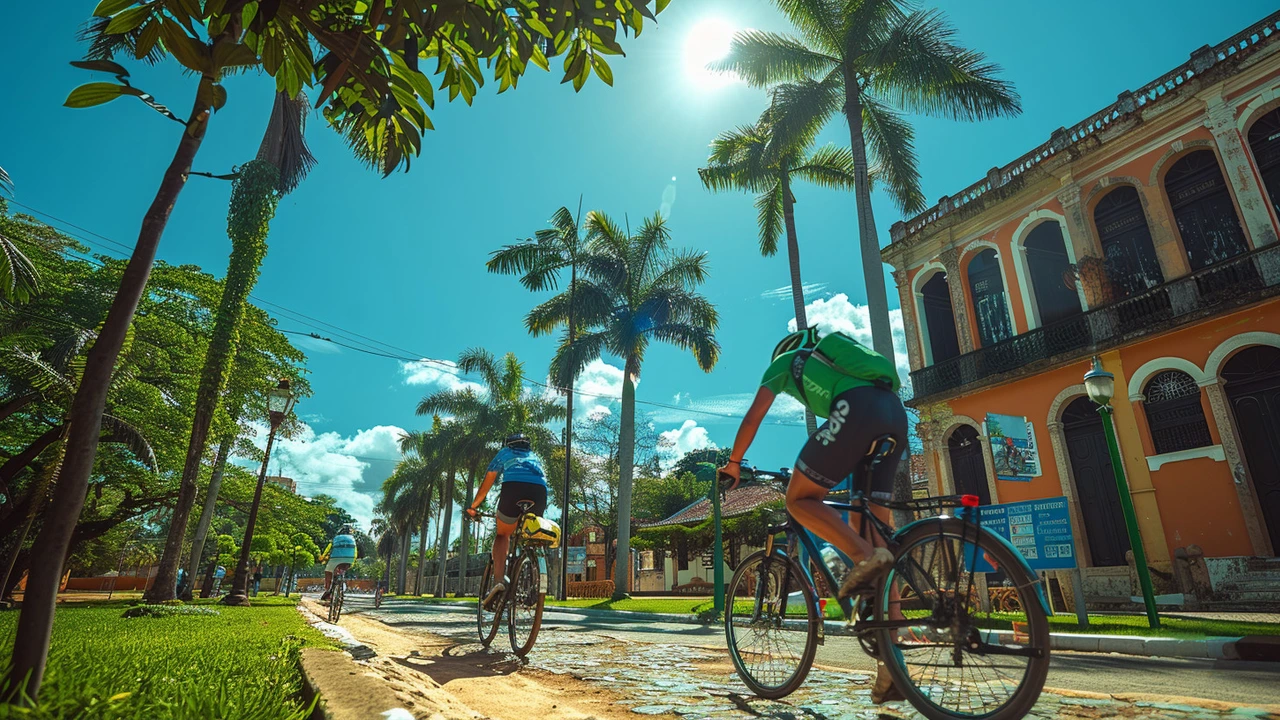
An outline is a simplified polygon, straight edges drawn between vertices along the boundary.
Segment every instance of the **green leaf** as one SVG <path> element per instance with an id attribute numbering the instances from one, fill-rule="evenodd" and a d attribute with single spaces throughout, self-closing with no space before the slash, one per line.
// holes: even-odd
<path id="1" fill-rule="evenodd" d="M 656 5 L 656 13 L 661 13 L 669 4 L 671 0 L 657 0 Z"/>
<path id="2" fill-rule="evenodd" d="M 159 21 L 153 20 L 143 26 L 135 45 L 135 57 L 138 59 L 143 59 L 150 53 L 159 39 L 162 24 Z"/>
<path id="3" fill-rule="evenodd" d="M 242 27 L 247 29 L 257 15 L 259 3 L 255 1 L 251 1 L 244 5 L 241 12 L 242 18 Z"/>
<path id="4" fill-rule="evenodd" d="M 539 19 L 535 17 L 527 17 L 523 20 L 529 27 L 542 35 L 546 37 L 551 37 L 552 34 L 548 27 Z"/>
<path id="5" fill-rule="evenodd" d="M 220 84 L 212 85 L 212 92 L 211 105 L 215 112 L 219 110 L 225 105 L 227 98 L 227 92 L 225 87 Z"/>
<path id="6" fill-rule="evenodd" d="M 103 104 L 112 101 L 131 89 L 125 86 L 106 82 L 84 84 L 75 88 L 64 102 L 64 106 L 74 108 L 85 108 Z"/>
<path id="7" fill-rule="evenodd" d="M 113 16 L 126 8 L 135 4 L 136 0 L 101 0 L 95 8 L 92 14 L 96 17 L 109 17 Z"/>
<path id="8" fill-rule="evenodd" d="M 152 14 L 152 6 L 139 6 L 124 11 L 113 17 L 104 30 L 104 34 L 110 35 L 127 33 L 135 29 Z"/>
<path id="9" fill-rule="evenodd" d="M 177 22 L 164 18 L 161 30 L 161 34 L 165 47 L 180 64 L 198 73 L 204 73 L 208 71 L 208 49 L 206 45 L 188 35 Z"/>
<path id="10" fill-rule="evenodd" d="M 613 86 L 613 75 L 611 69 L 603 57 L 598 54 L 593 54 L 591 59 L 593 67 L 597 76 L 609 86 Z"/>
<path id="11" fill-rule="evenodd" d="M 129 73 L 123 66 L 113 61 L 104 59 L 100 60 L 92 60 L 72 61 L 70 64 L 74 67 L 92 71 L 105 72 L 120 76 L 128 77 Z"/>

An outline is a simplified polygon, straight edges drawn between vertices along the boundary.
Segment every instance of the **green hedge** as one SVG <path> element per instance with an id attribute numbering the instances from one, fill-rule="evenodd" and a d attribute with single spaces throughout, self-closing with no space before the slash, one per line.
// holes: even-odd
<path id="1" fill-rule="evenodd" d="M 51 653 L 38 708 L 29 712 L 0 705 L 0 718 L 92 718 L 99 720 L 206 719 L 235 720 L 304 720 L 310 709 L 302 703 L 298 657 L 303 644 L 332 646 L 331 642 L 307 625 L 290 601 L 263 598 L 251 608 L 212 606 L 216 615 L 166 609 L 160 614 L 122 618 L 130 603 L 79 603 L 60 606 L 56 614 Z M 0 613 L 0 632 L 7 665 L 19 613 L 11 611 Z"/>

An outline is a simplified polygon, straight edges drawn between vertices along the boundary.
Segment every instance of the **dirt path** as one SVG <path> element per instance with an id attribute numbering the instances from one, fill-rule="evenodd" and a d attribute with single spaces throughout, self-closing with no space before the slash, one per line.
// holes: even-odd
<path id="1" fill-rule="evenodd" d="M 389 626 L 380 621 L 357 614 L 344 615 L 339 624 L 361 642 L 377 652 L 377 656 L 363 661 L 349 661 L 390 691 L 415 718 L 437 720 L 544 718 L 551 720 L 618 720 L 635 717 L 627 707 L 618 704 L 621 696 L 597 684 L 524 666 L 513 655 L 487 651 L 477 643 L 468 644 L 430 633 Z M 315 678 L 323 693 L 330 684 L 354 694 L 362 691 L 340 683 L 347 681 L 341 670 L 333 670 L 329 676 Z M 303 605 L 315 613 L 322 609 L 306 599 Z"/>

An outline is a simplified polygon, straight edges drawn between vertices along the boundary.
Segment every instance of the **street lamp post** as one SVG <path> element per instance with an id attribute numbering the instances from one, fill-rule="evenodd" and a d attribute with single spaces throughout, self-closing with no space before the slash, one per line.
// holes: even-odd
<path id="1" fill-rule="evenodd" d="M 719 486 L 718 469 L 714 462 L 703 462 L 698 463 L 699 469 L 697 475 L 710 478 L 709 498 L 711 501 L 714 533 L 713 548 L 713 578 L 714 582 L 713 609 L 718 618 L 723 616 L 725 605 L 725 587 L 722 530 L 721 492 Z M 714 450 L 710 450 L 710 459 L 715 460 Z"/>
<path id="2" fill-rule="evenodd" d="M 230 593 L 222 599 L 222 604 L 246 606 L 250 604 L 248 598 L 248 571 L 251 545 L 269 461 L 277 430 L 296 402 L 296 396 L 292 393 L 288 379 L 280 379 L 277 386 L 268 393 L 267 401 L 270 429 L 253 501 L 247 521 L 240 557 L 236 569 Z"/>
<path id="3" fill-rule="evenodd" d="M 1099 358 L 1094 356 L 1092 369 L 1083 376 L 1086 391 L 1091 400 L 1098 405 L 1119 496 L 1120 504 L 1132 550 L 1150 628 L 1159 628 L 1160 624 L 1150 573 L 1139 528 L 1115 434 L 1110 401 L 1114 394 L 1115 378 L 1113 374 L 1103 369 Z"/>

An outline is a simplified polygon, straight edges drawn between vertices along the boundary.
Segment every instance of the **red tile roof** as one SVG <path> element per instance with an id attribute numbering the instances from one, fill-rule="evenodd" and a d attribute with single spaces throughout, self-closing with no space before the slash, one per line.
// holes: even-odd
<path id="1" fill-rule="evenodd" d="M 726 518 L 744 515 L 760 507 L 772 502 L 785 500 L 784 494 L 772 484 L 756 483 L 744 483 L 729 493 L 722 499 L 721 516 Z M 678 525 L 695 526 L 710 517 L 712 512 L 712 504 L 708 498 L 698 500 L 664 520 L 637 523 L 637 528 L 655 528 Z"/>

